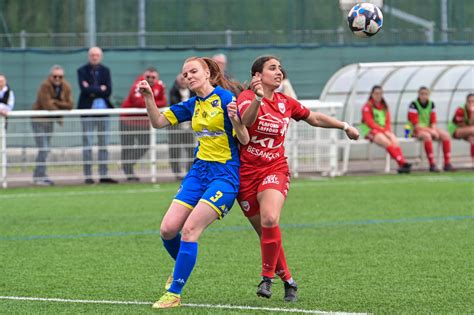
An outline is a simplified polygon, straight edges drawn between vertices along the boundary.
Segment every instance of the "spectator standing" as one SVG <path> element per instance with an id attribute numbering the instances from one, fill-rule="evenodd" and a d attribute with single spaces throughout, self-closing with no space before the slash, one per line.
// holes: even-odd
<path id="1" fill-rule="evenodd" d="M 48 78 L 42 82 L 37 93 L 36 101 L 33 105 L 32 110 L 69 110 L 73 108 L 72 92 L 70 84 L 64 78 L 64 69 L 58 65 L 54 65 L 51 69 Z M 49 179 L 46 173 L 46 160 L 50 150 L 50 144 L 55 122 L 62 125 L 62 117 L 54 116 L 48 117 L 32 117 L 32 128 L 35 134 L 35 141 L 38 148 L 38 153 L 36 159 L 36 165 L 34 169 L 33 178 L 34 184 L 44 186 L 50 186 L 55 184 Z"/>
<path id="2" fill-rule="evenodd" d="M 134 172 L 134 166 L 138 160 L 142 158 L 149 149 L 149 141 L 150 123 L 146 114 L 140 115 L 126 114 L 122 114 L 120 121 L 120 135 L 122 148 L 121 152 L 122 168 L 128 181 L 140 181 Z M 165 107 L 167 103 L 165 85 L 159 78 L 158 70 L 152 67 L 148 67 L 143 74 L 136 79 L 131 88 L 128 96 L 121 105 L 121 108 L 147 108 L 143 96 L 138 89 L 138 83 L 145 79 L 150 85 L 157 107 Z"/>
<path id="3" fill-rule="evenodd" d="M 9 111 L 13 110 L 15 103 L 15 98 L 14 93 L 10 88 L 8 84 L 6 76 L 4 74 L 0 73 L 0 115 L 2 116 L 6 116 Z"/>
<path id="4" fill-rule="evenodd" d="M 77 70 L 80 93 L 78 105 L 78 109 L 102 109 L 113 108 L 109 99 L 112 91 L 112 86 L 110 70 L 101 63 L 103 56 L 102 50 L 98 47 L 91 47 L 88 52 L 88 63 L 81 67 Z M 92 177 L 92 148 L 94 137 L 94 130 L 98 130 L 98 135 L 99 155 L 98 153 L 99 167 L 100 183 L 118 183 L 116 181 L 107 176 L 108 170 L 107 164 L 108 162 L 108 152 L 107 147 L 108 143 L 109 121 L 107 116 L 103 116 L 99 117 L 83 116 L 81 121 L 83 133 L 83 165 L 86 184 L 94 184 Z"/>
<path id="5" fill-rule="evenodd" d="M 176 179 L 181 179 L 185 178 L 181 174 L 180 161 L 185 161 L 185 167 L 186 173 L 188 172 L 193 163 L 193 159 L 195 143 L 194 136 L 190 122 L 183 122 L 183 123 L 169 127 L 169 149 L 170 163 L 172 170 L 175 175 Z M 185 79 L 181 73 L 179 73 L 176 78 L 169 94 L 170 104 L 178 104 L 186 101 L 196 94 L 187 87 Z"/>

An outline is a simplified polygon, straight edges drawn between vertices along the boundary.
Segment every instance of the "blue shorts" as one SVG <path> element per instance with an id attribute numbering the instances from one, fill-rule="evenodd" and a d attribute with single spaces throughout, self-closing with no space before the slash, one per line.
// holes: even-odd
<path id="1" fill-rule="evenodd" d="M 228 165 L 217 162 L 212 162 L 196 159 L 188 174 L 184 179 L 174 199 L 174 201 L 185 206 L 190 209 L 193 209 L 199 201 L 203 202 L 207 204 L 218 213 L 220 220 L 230 211 L 237 196 L 240 184 L 239 175 L 239 167 L 234 165 Z"/>

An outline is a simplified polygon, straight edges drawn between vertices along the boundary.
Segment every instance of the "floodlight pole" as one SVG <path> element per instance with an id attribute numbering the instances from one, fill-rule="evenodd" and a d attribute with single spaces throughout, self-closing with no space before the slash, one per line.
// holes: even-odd
<path id="1" fill-rule="evenodd" d="M 440 11 L 441 9 L 441 34 L 441 38 L 442 42 L 448 42 L 448 4 L 447 0 L 441 0 Z"/>
<path id="2" fill-rule="evenodd" d="M 95 0 L 86 0 L 85 11 L 86 28 L 87 32 L 87 38 L 86 42 L 88 47 L 92 47 L 96 46 L 96 9 L 95 11 L 96 4 Z"/>
<path id="3" fill-rule="evenodd" d="M 2 116 L 0 116 L 0 143 L 1 155 L 0 153 L 1 161 L 1 170 L 2 186 L 3 188 L 7 188 L 7 167 L 6 136 L 7 138 L 6 129 L 6 117 Z"/>
<path id="4" fill-rule="evenodd" d="M 140 48 L 142 48 L 146 47 L 146 15 L 145 10 L 146 4 L 146 0 L 139 0 L 138 13 L 138 36 L 139 34 L 138 40 L 138 44 Z"/>

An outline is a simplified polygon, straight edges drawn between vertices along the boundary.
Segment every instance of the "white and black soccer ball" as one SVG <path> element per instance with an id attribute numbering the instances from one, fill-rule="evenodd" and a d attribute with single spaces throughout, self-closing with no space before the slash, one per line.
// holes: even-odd
<path id="1" fill-rule="evenodd" d="M 347 17 L 350 30 L 358 37 L 369 37 L 373 36 L 379 32 L 382 27 L 383 23 L 383 15 L 381 11 L 378 7 L 373 4 L 369 3 L 358 3 L 351 9 Z"/>

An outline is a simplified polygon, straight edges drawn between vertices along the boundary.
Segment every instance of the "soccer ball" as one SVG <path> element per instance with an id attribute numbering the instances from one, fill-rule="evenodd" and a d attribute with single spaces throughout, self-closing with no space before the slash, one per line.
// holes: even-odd
<path id="1" fill-rule="evenodd" d="M 358 3 L 351 9 L 347 17 L 350 30 L 358 37 L 370 37 L 376 34 L 382 28 L 383 20 L 383 15 L 381 11 L 378 7 L 373 4 L 369 3 Z"/>

